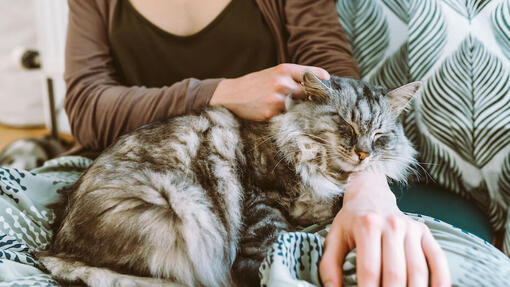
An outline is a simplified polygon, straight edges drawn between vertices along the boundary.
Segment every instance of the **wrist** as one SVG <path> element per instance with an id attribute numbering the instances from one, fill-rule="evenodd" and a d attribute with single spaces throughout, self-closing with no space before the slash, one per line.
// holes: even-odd
<path id="1" fill-rule="evenodd" d="M 396 202 L 396 198 L 395 196 L 389 187 L 386 177 L 382 172 L 368 171 L 364 171 L 364 172 L 353 175 L 346 189 L 344 196 L 344 200 L 350 201 L 349 200 L 361 197 L 365 200 L 369 199 L 375 201 L 382 200 L 387 202 L 388 200 L 391 201 Z"/>
<path id="2" fill-rule="evenodd" d="M 210 107 L 211 106 L 219 106 L 224 105 L 225 101 L 224 100 L 224 96 L 226 92 L 229 88 L 228 87 L 230 84 L 231 80 L 229 79 L 225 79 L 221 81 L 220 81 L 217 86 L 209 102 Z"/>

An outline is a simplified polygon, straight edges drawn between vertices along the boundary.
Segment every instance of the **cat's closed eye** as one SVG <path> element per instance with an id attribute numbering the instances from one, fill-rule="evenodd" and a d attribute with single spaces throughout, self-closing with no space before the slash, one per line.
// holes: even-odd
<path id="1" fill-rule="evenodd" d="M 381 130 L 376 130 L 373 135 L 373 140 L 375 141 L 379 138 L 384 135 L 384 132 Z"/>
<path id="2" fill-rule="evenodd" d="M 385 132 L 382 131 L 374 133 L 373 142 L 375 145 L 382 146 L 386 146 L 391 142 L 391 138 L 394 133 L 392 132 L 394 131 Z"/>

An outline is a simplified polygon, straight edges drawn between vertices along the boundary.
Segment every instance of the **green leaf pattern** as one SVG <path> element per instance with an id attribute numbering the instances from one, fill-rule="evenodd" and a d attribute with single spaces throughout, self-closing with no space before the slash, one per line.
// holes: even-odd
<path id="1" fill-rule="evenodd" d="M 505 0 L 497 6 L 493 12 L 492 17 L 492 24 L 496 40 L 500 46 L 505 56 L 510 60 L 510 0 Z"/>
<path id="2" fill-rule="evenodd" d="M 470 36 L 461 44 L 459 51 L 444 61 L 437 73 L 429 79 L 423 94 L 421 112 L 423 121 L 431 135 L 438 139 L 455 151 L 465 160 L 480 168 L 484 167 L 489 160 L 504 147 L 510 143 L 510 116 L 510 93 L 510 78 L 499 59 L 488 52 L 481 42 Z"/>
<path id="3" fill-rule="evenodd" d="M 506 156 L 506 157 L 501 168 L 501 172 L 498 183 L 499 187 L 502 192 L 503 199 L 504 199 L 507 206 L 510 206 L 510 154 Z"/>
<path id="4" fill-rule="evenodd" d="M 409 15 L 408 10 L 409 12 L 409 1 L 411 0 L 382 0 L 382 1 L 402 22 L 407 23 L 409 22 Z"/>
<path id="5" fill-rule="evenodd" d="M 404 43 L 394 54 L 387 58 L 384 62 L 372 76 L 369 81 L 375 84 L 384 86 L 390 89 L 393 89 L 401 86 L 409 82 L 408 79 L 409 78 L 408 71 L 409 70 L 407 58 L 407 43 Z"/>
<path id="6" fill-rule="evenodd" d="M 388 46 L 389 40 L 388 24 L 382 12 L 382 8 L 377 0 L 339 0 L 337 3 L 337 10 L 339 14 L 339 18 L 342 24 L 346 34 L 351 44 L 353 55 L 358 62 L 361 75 L 363 77 L 369 73 L 384 57 L 384 53 Z"/>
<path id="7" fill-rule="evenodd" d="M 409 69 L 410 80 L 415 81 L 423 79 L 439 58 L 446 43 L 446 25 L 441 8 L 437 0 L 416 0 L 411 2 L 410 9 L 409 35 L 408 40 L 408 58 L 410 70 Z"/>
<path id="8" fill-rule="evenodd" d="M 387 59 L 370 78 L 372 82 L 385 85 L 390 88 L 410 82 L 420 80 L 424 78 L 438 60 L 446 43 L 446 26 L 440 6 L 437 0 L 421 0 L 411 1 L 411 5 L 406 2 L 401 2 L 389 0 L 383 1 L 395 15 L 404 20 L 409 20 L 408 31 L 408 42 Z M 409 6 L 408 12 L 403 11 L 405 6 Z"/>
<path id="9" fill-rule="evenodd" d="M 407 138 L 411 141 L 415 148 L 419 147 L 421 146 L 420 141 L 419 132 L 416 123 L 414 109 L 415 111 L 415 100 L 413 100 L 409 105 L 409 106 L 406 112 L 401 116 L 405 134 L 406 134 Z"/>
<path id="10" fill-rule="evenodd" d="M 485 8 L 485 6 L 491 2 L 491 0 L 442 0 L 446 3 L 456 11 L 468 19 L 471 20 L 475 17 L 476 17 L 479 12 Z"/>
<path id="11" fill-rule="evenodd" d="M 506 255 L 510 255 L 510 229 L 507 224 L 506 230 L 504 235 L 503 246 L 502 250 Z M 510 210 L 509 210 L 507 215 L 506 222 L 510 222 Z"/>

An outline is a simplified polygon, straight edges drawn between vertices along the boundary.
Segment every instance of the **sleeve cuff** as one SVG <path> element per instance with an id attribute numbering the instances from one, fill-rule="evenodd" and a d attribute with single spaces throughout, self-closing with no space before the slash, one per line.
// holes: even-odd
<path id="1" fill-rule="evenodd" d="M 197 92 L 192 96 L 188 98 L 187 107 L 187 112 L 198 110 L 202 109 L 209 105 L 210 100 L 219 83 L 225 79 L 221 78 L 216 79 L 208 79 L 200 81 Z"/>

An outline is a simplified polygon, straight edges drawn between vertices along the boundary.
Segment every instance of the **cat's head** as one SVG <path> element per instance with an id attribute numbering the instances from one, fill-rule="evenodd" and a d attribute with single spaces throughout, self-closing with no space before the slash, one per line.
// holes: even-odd
<path id="1" fill-rule="evenodd" d="M 316 185 L 321 176 L 333 183 L 346 174 L 370 168 L 379 169 L 389 177 L 398 180 L 404 180 L 410 164 L 414 161 L 415 151 L 406 137 L 398 120 L 399 116 L 420 88 L 421 82 L 411 83 L 391 91 L 362 81 L 332 76 L 328 81 L 321 80 L 311 73 L 307 71 L 303 78 L 303 86 L 306 93 L 306 99 L 292 102 L 288 107 L 287 112 L 271 121 L 273 128 L 277 129 L 277 143 L 289 163 L 293 164 L 302 178 L 311 180 L 310 185 Z"/>

